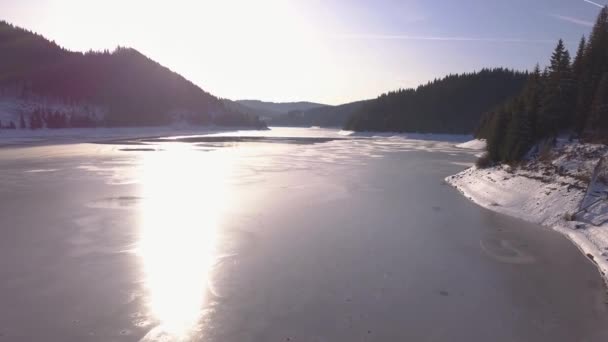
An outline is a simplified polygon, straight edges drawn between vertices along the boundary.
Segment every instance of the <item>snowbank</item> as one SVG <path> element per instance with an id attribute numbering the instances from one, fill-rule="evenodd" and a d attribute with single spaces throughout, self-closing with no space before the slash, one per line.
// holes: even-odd
<path id="1" fill-rule="evenodd" d="M 608 282 L 608 265 L 608 199 L 608 188 L 605 175 L 605 165 L 601 161 L 608 156 L 608 146 L 573 143 L 560 143 L 551 151 L 542 155 L 532 155 L 528 161 L 516 168 L 504 165 L 483 169 L 473 167 L 446 178 L 446 181 L 475 203 L 491 210 L 551 227 L 567 237 L 596 264 Z"/>
<path id="2" fill-rule="evenodd" d="M 479 150 L 485 150 L 486 148 L 486 141 L 483 139 L 475 139 L 459 144 L 455 145 L 455 147 L 464 149 Z"/>

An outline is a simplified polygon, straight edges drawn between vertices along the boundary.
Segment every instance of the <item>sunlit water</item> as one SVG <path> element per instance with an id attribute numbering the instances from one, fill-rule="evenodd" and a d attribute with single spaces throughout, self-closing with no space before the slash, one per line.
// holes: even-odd
<path id="1" fill-rule="evenodd" d="M 262 146 L 276 141 L 263 139 L 286 138 L 301 139 L 287 142 L 309 146 L 302 153 L 310 153 L 310 144 L 322 143 L 328 139 L 345 140 L 350 133 L 321 130 L 282 129 L 269 131 L 232 132 L 199 136 L 180 136 L 168 137 L 152 143 L 154 153 L 142 153 L 139 159 L 139 173 L 135 177 L 140 186 L 140 202 L 139 236 L 135 252 L 142 261 L 150 311 L 160 324 L 149 334 L 147 339 L 169 339 L 186 340 L 191 337 L 202 318 L 206 305 L 223 290 L 215 288 L 212 271 L 225 255 L 220 245 L 221 230 L 226 208 L 238 206 L 238 198 L 234 197 L 233 189 L 237 167 L 253 167 L 240 160 L 248 155 L 231 143 L 220 145 L 204 145 L 208 137 L 251 137 L 258 144 L 257 150 L 277 153 L 277 147 Z M 272 163 L 273 155 L 269 154 L 263 162 L 257 161 L 255 166 L 270 169 L 277 166 Z M 339 152 L 332 156 L 323 153 L 316 156 L 320 158 L 342 158 Z M 199 140 L 203 140 L 203 146 L 182 141 Z M 388 139 L 373 149 L 380 150 L 382 145 L 392 145 Z M 403 138 L 397 137 L 396 145 L 403 147 Z M 147 151 L 146 147 L 125 149 Z M 449 144 L 443 143 L 442 148 L 449 148 Z M 365 151 L 373 158 L 372 151 Z M 298 167 L 295 163 L 286 167 Z M 337 147 L 336 152 L 344 147 Z"/>
<path id="2" fill-rule="evenodd" d="M 206 153 L 199 152 L 186 145 L 178 144 L 174 146 L 167 146 L 164 152 L 143 154 L 141 164 L 141 216 L 139 224 L 140 234 L 137 253 L 143 260 L 146 287 L 150 293 L 150 309 L 161 323 L 160 329 L 175 336 L 186 337 L 191 327 L 195 325 L 200 318 L 200 312 L 207 298 L 207 281 L 217 253 L 218 233 L 222 223 L 223 213 L 226 206 L 234 205 L 229 181 L 234 162 L 227 153 L 210 152 Z"/>

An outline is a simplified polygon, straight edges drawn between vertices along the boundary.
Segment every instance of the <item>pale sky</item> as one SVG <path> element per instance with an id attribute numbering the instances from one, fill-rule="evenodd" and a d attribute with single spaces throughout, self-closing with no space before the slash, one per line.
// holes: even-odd
<path id="1" fill-rule="evenodd" d="M 415 86 L 446 74 L 477 70 L 484 67 L 501 66 L 529 70 L 538 62 L 545 64 L 558 38 L 563 38 L 573 53 L 580 37 L 589 32 L 601 5 L 607 0 L 438 0 L 434 1 L 414 0 L 166 0 L 0 0 L 0 18 L 39 33 L 69 49 L 78 51 L 112 49 L 118 45 L 132 47 L 182 75 L 216 96 L 232 99 L 258 99 L 270 101 L 312 101 L 330 104 L 337 104 L 374 97 L 386 91 Z"/>

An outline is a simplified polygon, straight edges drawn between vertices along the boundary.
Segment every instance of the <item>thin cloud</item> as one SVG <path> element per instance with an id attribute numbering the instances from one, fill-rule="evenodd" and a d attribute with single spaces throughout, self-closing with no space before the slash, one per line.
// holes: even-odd
<path id="1" fill-rule="evenodd" d="M 583 26 L 587 27 L 591 27 L 594 25 L 593 22 L 568 16 L 561 15 L 557 14 L 550 14 L 551 17 L 568 22 L 574 24 Z"/>
<path id="2" fill-rule="evenodd" d="M 338 35 L 333 35 L 330 37 L 335 39 L 358 40 L 392 40 L 415 41 L 431 41 L 478 42 L 501 43 L 554 43 L 554 40 L 534 39 L 508 38 L 496 38 L 474 37 L 450 36 L 417 36 L 394 34 L 395 35 L 387 34 L 340 34 Z"/>
<path id="3" fill-rule="evenodd" d="M 601 4 L 600 4 L 590 0 L 583 0 L 583 1 L 596 6 L 602 8 L 606 6 Z"/>

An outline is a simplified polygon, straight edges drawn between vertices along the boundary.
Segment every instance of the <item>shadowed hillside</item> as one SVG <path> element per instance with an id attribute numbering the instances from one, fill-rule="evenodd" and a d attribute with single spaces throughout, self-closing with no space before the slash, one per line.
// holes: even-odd
<path id="1" fill-rule="evenodd" d="M 115 126 L 162 125 L 176 123 L 264 127 L 263 123 L 254 115 L 227 108 L 223 101 L 206 92 L 188 80 L 131 48 L 118 48 L 114 51 L 80 53 L 68 51 L 41 36 L 0 21 L 0 96 L 4 102 L 19 103 L 14 111 L 4 115 L 5 120 L 9 119 L 14 122 L 25 116 L 26 126 L 33 120 L 37 127 L 64 126 Z"/>

